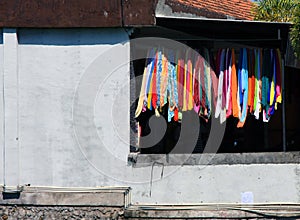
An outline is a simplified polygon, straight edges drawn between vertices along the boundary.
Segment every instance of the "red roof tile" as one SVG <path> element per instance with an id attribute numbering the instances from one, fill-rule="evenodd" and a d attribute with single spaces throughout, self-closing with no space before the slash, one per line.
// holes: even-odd
<path id="1" fill-rule="evenodd" d="M 225 19 L 229 17 L 242 20 L 253 20 L 253 14 L 251 9 L 255 5 L 249 0 L 166 0 L 166 4 L 168 4 L 172 8 L 174 12 L 178 12 L 189 13 L 209 18 L 221 18 Z"/>

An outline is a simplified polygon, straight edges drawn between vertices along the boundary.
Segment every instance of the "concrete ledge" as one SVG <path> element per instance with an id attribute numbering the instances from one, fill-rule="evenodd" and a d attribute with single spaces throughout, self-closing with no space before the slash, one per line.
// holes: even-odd
<path id="1" fill-rule="evenodd" d="M 300 214 L 300 204 L 267 204 L 253 205 L 223 204 L 207 204 L 205 205 L 166 205 L 132 206 L 125 211 L 124 215 L 125 219 L 193 219 L 234 219 L 265 218 L 263 219 L 270 218 L 299 218 Z"/>
<path id="2" fill-rule="evenodd" d="M 122 207 L 126 208 L 130 203 L 130 187 L 107 187 L 85 188 L 69 188 L 47 187 L 21 187 L 19 191 L 12 191 L 10 187 L 2 187 L 1 191 L 0 200 L 0 205 L 28 205 L 51 206 L 97 206 Z"/>
<path id="3" fill-rule="evenodd" d="M 160 163 L 166 166 L 183 165 L 223 165 L 246 164 L 281 164 L 300 163 L 300 152 L 286 152 L 288 153 L 280 152 L 268 152 L 266 153 L 249 153 L 215 154 L 171 154 L 167 155 L 163 154 L 147 154 L 131 153 L 128 157 L 128 163 L 134 167 L 139 167 L 152 166 L 154 162 Z"/>

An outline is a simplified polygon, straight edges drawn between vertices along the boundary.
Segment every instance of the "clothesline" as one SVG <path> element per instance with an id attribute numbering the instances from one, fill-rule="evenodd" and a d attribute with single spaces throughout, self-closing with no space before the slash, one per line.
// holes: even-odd
<path id="1" fill-rule="evenodd" d="M 183 53 L 175 52 L 171 50 L 164 50 L 160 48 L 153 48 L 148 53 L 148 57 L 144 71 L 140 95 L 135 116 L 138 117 L 143 111 L 154 110 L 156 115 L 159 117 L 162 107 L 168 104 L 168 121 L 180 121 L 182 118 L 182 112 L 192 110 L 207 120 L 214 114 L 213 117 L 220 118 L 220 123 L 225 122 L 226 118 L 232 116 L 239 119 L 238 127 L 242 127 L 246 120 L 248 114 L 253 114 L 257 120 L 262 113 L 263 122 L 268 122 L 270 118 L 274 113 L 277 108 L 278 103 L 281 103 L 281 74 L 282 70 L 281 57 L 279 49 L 250 49 L 242 48 L 236 57 L 237 53 L 235 49 L 220 49 L 215 55 L 207 49 L 202 49 L 201 53 L 197 53 L 193 50 L 189 49 Z"/>
<path id="2" fill-rule="evenodd" d="M 228 43 L 237 42 L 259 42 L 276 41 L 280 41 L 280 39 L 276 38 L 272 38 L 254 39 L 245 39 L 235 38 L 230 39 L 212 38 L 187 38 L 183 37 L 185 38 L 174 38 L 171 40 L 182 41 L 207 41 L 212 42 L 210 41 L 221 42 L 230 42 Z"/>

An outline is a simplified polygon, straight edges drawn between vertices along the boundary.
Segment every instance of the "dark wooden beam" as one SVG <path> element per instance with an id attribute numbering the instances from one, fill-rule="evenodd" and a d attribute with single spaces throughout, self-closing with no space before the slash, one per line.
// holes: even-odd
<path id="1" fill-rule="evenodd" d="M 155 11 L 158 0 L 122 0 L 123 10 L 123 21 L 124 26 L 151 26 L 155 25 Z"/>
<path id="2" fill-rule="evenodd" d="M 0 0 L 0 27 L 23 27 L 46 28 L 57 28 L 80 27 L 118 27 L 122 26 L 122 15 L 121 0 Z"/>

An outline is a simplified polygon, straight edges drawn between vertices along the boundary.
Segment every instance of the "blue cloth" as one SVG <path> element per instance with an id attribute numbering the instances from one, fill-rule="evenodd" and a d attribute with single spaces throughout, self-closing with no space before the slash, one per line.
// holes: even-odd
<path id="1" fill-rule="evenodd" d="M 174 102 L 177 107 L 178 105 L 178 99 L 177 82 L 177 78 L 176 69 L 174 65 L 174 54 L 171 50 L 168 55 L 169 55 L 168 70 L 168 87 L 167 87 L 169 99 L 170 101 L 169 106 L 171 106 L 173 107 Z M 168 108 L 168 122 L 171 122 L 171 120 L 174 116 L 174 111 L 170 111 L 170 108 Z"/>
<path id="2" fill-rule="evenodd" d="M 276 95 L 276 74 L 277 68 L 276 63 L 277 61 L 276 52 L 277 51 L 273 50 L 272 63 L 272 68 L 273 66 L 272 73 L 273 71 L 272 81 L 274 84 L 274 97 L 271 98 L 273 98 L 273 102 L 270 108 L 269 115 L 273 115 L 275 112 Z M 271 90 L 271 87 L 270 88 Z"/>
<path id="3" fill-rule="evenodd" d="M 243 98 L 242 83 L 242 76 L 243 60 L 243 49 L 240 49 L 240 54 L 238 64 L 238 82 L 239 92 L 240 104 L 239 102 L 240 106 L 242 106 L 243 102 Z"/>
<path id="4" fill-rule="evenodd" d="M 156 86 L 157 92 L 156 90 L 157 96 L 157 106 L 160 106 L 160 94 L 161 96 L 160 91 L 161 80 L 162 66 L 162 52 L 160 51 L 159 50 L 158 55 L 157 68 L 156 81 L 157 85 Z"/>
<path id="5" fill-rule="evenodd" d="M 243 51 L 243 58 L 241 74 L 242 81 L 242 85 L 241 89 L 243 94 L 242 114 L 240 120 L 240 122 L 244 122 L 246 120 L 248 109 L 248 64 L 247 53 L 247 49 L 244 48 Z"/>

